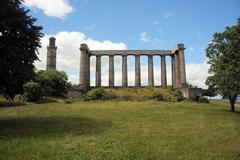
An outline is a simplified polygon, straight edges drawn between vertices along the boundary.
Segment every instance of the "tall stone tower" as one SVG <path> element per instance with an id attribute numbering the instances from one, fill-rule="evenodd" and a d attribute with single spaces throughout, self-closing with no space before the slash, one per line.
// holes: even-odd
<path id="1" fill-rule="evenodd" d="M 49 40 L 49 46 L 47 48 L 47 64 L 46 69 L 56 69 L 56 60 L 57 46 L 56 48 L 55 43 L 56 39 L 54 37 L 50 37 Z"/>

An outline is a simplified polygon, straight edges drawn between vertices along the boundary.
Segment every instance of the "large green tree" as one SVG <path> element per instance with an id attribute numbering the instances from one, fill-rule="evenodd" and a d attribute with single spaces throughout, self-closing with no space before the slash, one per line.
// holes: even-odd
<path id="1" fill-rule="evenodd" d="M 37 48 L 40 47 L 40 39 L 42 36 L 41 29 L 43 27 L 35 25 L 36 19 L 29 15 L 29 10 L 24 9 L 21 3 L 24 1 L 20 0 L 1 0 L 0 3 L 0 90 L 4 95 L 6 97 L 13 99 L 15 95 L 23 91 L 23 84 L 33 78 L 34 74 L 34 66 L 33 64 L 35 60 L 38 60 L 37 53 Z"/>
<path id="2" fill-rule="evenodd" d="M 70 83 L 67 82 L 68 78 L 65 72 L 61 71 L 58 71 L 54 69 L 48 69 L 46 70 L 41 70 L 37 72 L 36 81 L 37 82 L 39 83 L 42 89 L 44 97 L 45 96 L 61 97 L 65 97 L 67 93 L 67 91 L 70 87 Z"/>
<path id="3" fill-rule="evenodd" d="M 234 105 L 238 96 L 240 95 L 240 17 L 237 24 L 231 27 L 226 27 L 226 30 L 223 32 L 218 32 L 214 34 L 212 42 L 208 44 L 206 51 L 206 55 L 208 59 L 208 63 L 211 65 L 209 71 L 210 75 L 205 83 L 209 86 L 209 89 L 219 94 L 224 98 L 229 100 L 231 106 L 231 110 L 235 112 L 235 107 Z"/>

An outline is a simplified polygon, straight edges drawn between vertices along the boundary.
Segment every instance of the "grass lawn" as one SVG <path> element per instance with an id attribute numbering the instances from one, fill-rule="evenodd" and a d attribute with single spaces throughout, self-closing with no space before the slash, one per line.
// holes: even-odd
<path id="1" fill-rule="evenodd" d="M 59 160 L 64 159 L 68 160 L 83 159 L 93 160 L 98 159 L 107 160 L 111 159 L 126 160 L 161 159 L 165 160 L 169 159 L 174 160 L 178 159 L 187 160 L 192 160 L 199 159 L 203 160 L 214 159 L 219 160 L 223 159 L 228 160 L 240 160 L 240 113 L 233 113 L 228 111 L 229 107 L 225 104 L 217 102 L 213 102 L 210 104 L 201 104 L 186 102 L 168 102 L 146 101 L 142 102 L 122 101 L 114 101 L 112 102 L 77 102 L 70 104 L 61 103 L 37 104 L 16 107 L 0 108 L 0 159 L 4 160 L 13 159 L 19 160 L 46 159 Z"/>

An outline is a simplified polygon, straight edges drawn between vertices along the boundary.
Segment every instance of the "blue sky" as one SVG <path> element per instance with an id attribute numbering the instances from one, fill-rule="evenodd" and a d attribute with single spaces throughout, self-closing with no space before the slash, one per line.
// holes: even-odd
<path id="1" fill-rule="evenodd" d="M 49 5 L 47 0 L 44 5 L 39 4 L 38 0 L 28 0 L 30 4 L 31 14 L 34 17 L 38 18 L 37 24 L 44 26 L 43 33 L 47 35 L 55 35 L 63 31 L 71 32 L 73 31 L 81 33 L 94 40 L 102 42 L 102 41 L 107 40 L 117 43 L 121 42 L 125 44 L 128 49 L 173 49 L 177 43 L 184 43 L 186 48 L 187 48 L 185 54 L 187 64 L 200 64 L 206 61 L 204 50 L 208 42 L 211 41 L 214 32 L 220 32 L 224 30 L 226 26 L 231 26 L 236 24 L 238 16 L 240 18 L 240 0 L 203 0 L 199 1 L 181 0 L 122 0 L 68 0 L 70 1 L 59 0 L 60 1 L 72 8 L 69 11 L 59 16 L 54 15 L 54 11 L 47 13 L 45 8 Z M 54 0 L 56 9 L 59 10 L 58 1 Z"/>

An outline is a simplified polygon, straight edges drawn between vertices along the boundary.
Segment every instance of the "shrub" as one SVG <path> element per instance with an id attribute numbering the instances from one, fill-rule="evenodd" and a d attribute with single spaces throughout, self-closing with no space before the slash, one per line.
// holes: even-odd
<path id="1" fill-rule="evenodd" d="M 163 95 L 161 93 L 157 92 L 156 94 L 155 92 L 152 98 L 158 100 L 158 101 L 162 101 L 163 99 Z"/>
<path id="2" fill-rule="evenodd" d="M 178 90 L 178 89 L 174 91 L 174 95 L 177 101 L 180 102 L 178 101 L 183 101 L 184 99 L 184 98 L 180 90 Z"/>
<path id="3" fill-rule="evenodd" d="M 166 95 L 163 97 L 163 101 L 168 102 L 176 102 L 176 98 L 170 95 Z"/>
<path id="4" fill-rule="evenodd" d="M 201 98 L 200 96 L 198 102 L 201 103 L 209 103 L 209 101 L 206 97 L 202 96 Z"/>
<path id="5" fill-rule="evenodd" d="M 85 100 L 110 100 L 116 98 L 116 95 L 111 91 L 106 92 L 108 91 L 106 91 L 102 88 L 95 88 L 97 89 L 93 89 L 86 93 L 86 95 L 84 97 Z"/>
<path id="6" fill-rule="evenodd" d="M 62 97 L 66 97 L 67 91 L 71 86 L 71 84 L 67 82 L 68 78 L 65 72 L 54 70 L 56 69 L 49 69 L 45 70 L 41 70 L 37 72 L 36 80 L 41 86 L 43 91 L 43 95 L 45 96 Z"/>
<path id="7" fill-rule="evenodd" d="M 123 96 L 119 98 L 121 99 L 120 100 L 126 101 L 130 100 L 130 97 L 128 96 Z"/>
<path id="8" fill-rule="evenodd" d="M 32 81 L 31 81 L 29 82 L 28 82 L 23 86 L 24 90 L 24 96 L 27 101 L 31 102 L 35 102 L 39 100 L 42 96 L 42 90 L 40 84 Z"/>

